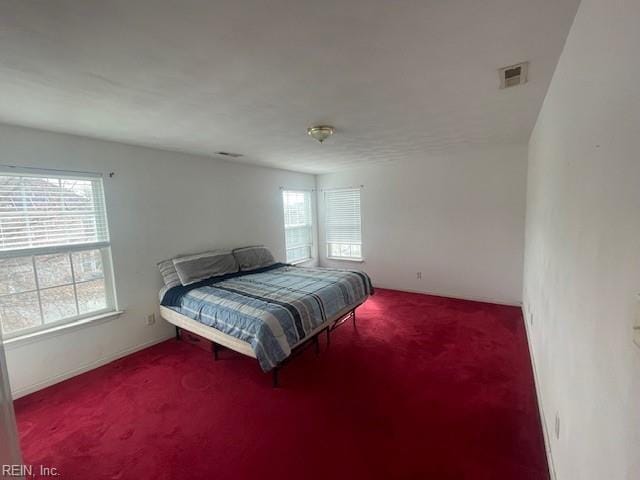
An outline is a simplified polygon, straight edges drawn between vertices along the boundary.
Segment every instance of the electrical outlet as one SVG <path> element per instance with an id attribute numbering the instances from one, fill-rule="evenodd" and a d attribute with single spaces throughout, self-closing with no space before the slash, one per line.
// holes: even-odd
<path id="1" fill-rule="evenodd" d="M 151 325 L 155 324 L 156 319 L 155 317 L 155 313 L 153 313 L 147 316 L 147 325 Z"/>
<path id="2" fill-rule="evenodd" d="M 422 272 L 417 272 L 416 274 L 416 278 L 419 280 L 423 279 L 422 278 Z"/>
<path id="3" fill-rule="evenodd" d="M 556 439 L 559 439 L 560 437 L 560 419 L 559 412 L 556 412 L 555 421 L 555 433 Z"/>

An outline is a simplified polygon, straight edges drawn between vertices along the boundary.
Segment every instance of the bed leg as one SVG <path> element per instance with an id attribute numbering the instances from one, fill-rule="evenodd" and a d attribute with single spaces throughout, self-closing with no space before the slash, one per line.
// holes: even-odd
<path id="1" fill-rule="evenodd" d="M 354 329 L 356 326 L 356 313 L 354 309 L 352 312 L 352 317 Z"/>
<path id="2" fill-rule="evenodd" d="M 180 328 L 177 326 L 176 325 L 175 330 L 176 334 L 175 335 L 176 340 L 180 340 L 181 339 L 180 334 Z"/>
<path id="3" fill-rule="evenodd" d="M 218 355 L 219 347 L 217 343 L 213 342 L 212 341 L 212 346 L 211 346 L 214 359 L 216 362 L 218 359 Z"/>
<path id="4" fill-rule="evenodd" d="M 278 377 L 279 371 L 279 367 L 274 367 L 272 371 L 272 384 L 273 388 L 278 388 L 279 386 L 279 381 Z"/>

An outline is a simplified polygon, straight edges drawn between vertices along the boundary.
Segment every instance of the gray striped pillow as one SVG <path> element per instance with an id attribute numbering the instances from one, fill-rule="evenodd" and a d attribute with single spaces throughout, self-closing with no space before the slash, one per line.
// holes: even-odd
<path id="1" fill-rule="evenodd" d="M 159 298 L 160 302 L 162 302 L 164 298 L 164 296 L 170 288 L 165 285 L 160 290 L 158 296 L 159 294 Z"/>
<path id="2" fill-rule="evenodd" d="M 163 278 L 164 284 L 167 289 L 172 288 L 181 284 L 180 280 L 172 259 L 168 259 L 158 263 L 157 265 Z"/>

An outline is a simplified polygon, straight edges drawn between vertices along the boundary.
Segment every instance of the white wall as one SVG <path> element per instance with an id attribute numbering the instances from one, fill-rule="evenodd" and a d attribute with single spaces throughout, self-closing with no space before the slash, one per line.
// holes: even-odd
<path id="1" fill-rule="evenodd" d="M 377 286 L 404 290 L 424 292 L 447 296 L 515 304 L 519 304 L 521 297 L 526 178 L 526 146 L 505 146 L 429 156 L 421 161 L 402 161 L 326 175 L 318 176 L 318 207 L 320 218 L 320 260 L 322 265 L 346 268 L 362 268 L 368 272 Z M 361 198 L 363 225 L 363 265 L 326 259 L 325 234 L 323 228 L 324 205 L 322 189 L 356 186 L 364 185 Z M 422 281 L 415 278 L 418 271 L 422 271 Z"/>
<path id="2" fill-rule="evenodd" d="M 524 294 L 525 311 L 533 316 L 533 324 L 528 326 L 546 424 L 551 434 L 551 452 L 559 480 L 634 480 L 640 478 L 640 349 L 633 344 L 632 320 L 640 308 L 635 296 L 640 290 L 640 100 L 638 52 L 640 45 L 640 2 L 625 0 L 583 0 L 580 7 L 530 141 Z M 556 411 L 560 417 L 560 437 L 555 439 L 554 429 Z"/>
<path id="3" fill-rule="evenodd" d="M 146 315 L 158 312 L 158 290 L 162 283 L 155 263 L 181 253 L 262 243 L 270 247 L 278 259 L 284 261 L 284 238 L 281 187 L 313 189 L 316 185 L 314 176 L 220 161 L 214 159 L 45 132 L 0 124 L 0 164 L 97 172 L 103 173 L 112 245 L 112 251 L 119 308 L 126 312 L 119 318 L 43 340 L 18 346 L 8 345 L 6 351 L 13 396 L 19 396 L 52 382 L 171 336 L 172 329 L 161 319 L 152 326 L 146 326 Z M 115 175 L 111 178 L 106 174 L 113 171 Z"/>

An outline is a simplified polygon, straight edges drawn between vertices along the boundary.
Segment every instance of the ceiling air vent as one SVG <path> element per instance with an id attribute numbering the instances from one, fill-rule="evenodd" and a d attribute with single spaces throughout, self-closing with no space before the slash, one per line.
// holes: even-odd
<path id="1" fill-rule="evenodd" d="M 500 88 L 502 89 L 521 85 L 527 82 L 528 62 L 524 62 L 522 63 L 502 68 L 499 70 L 500 82 Z"/>

